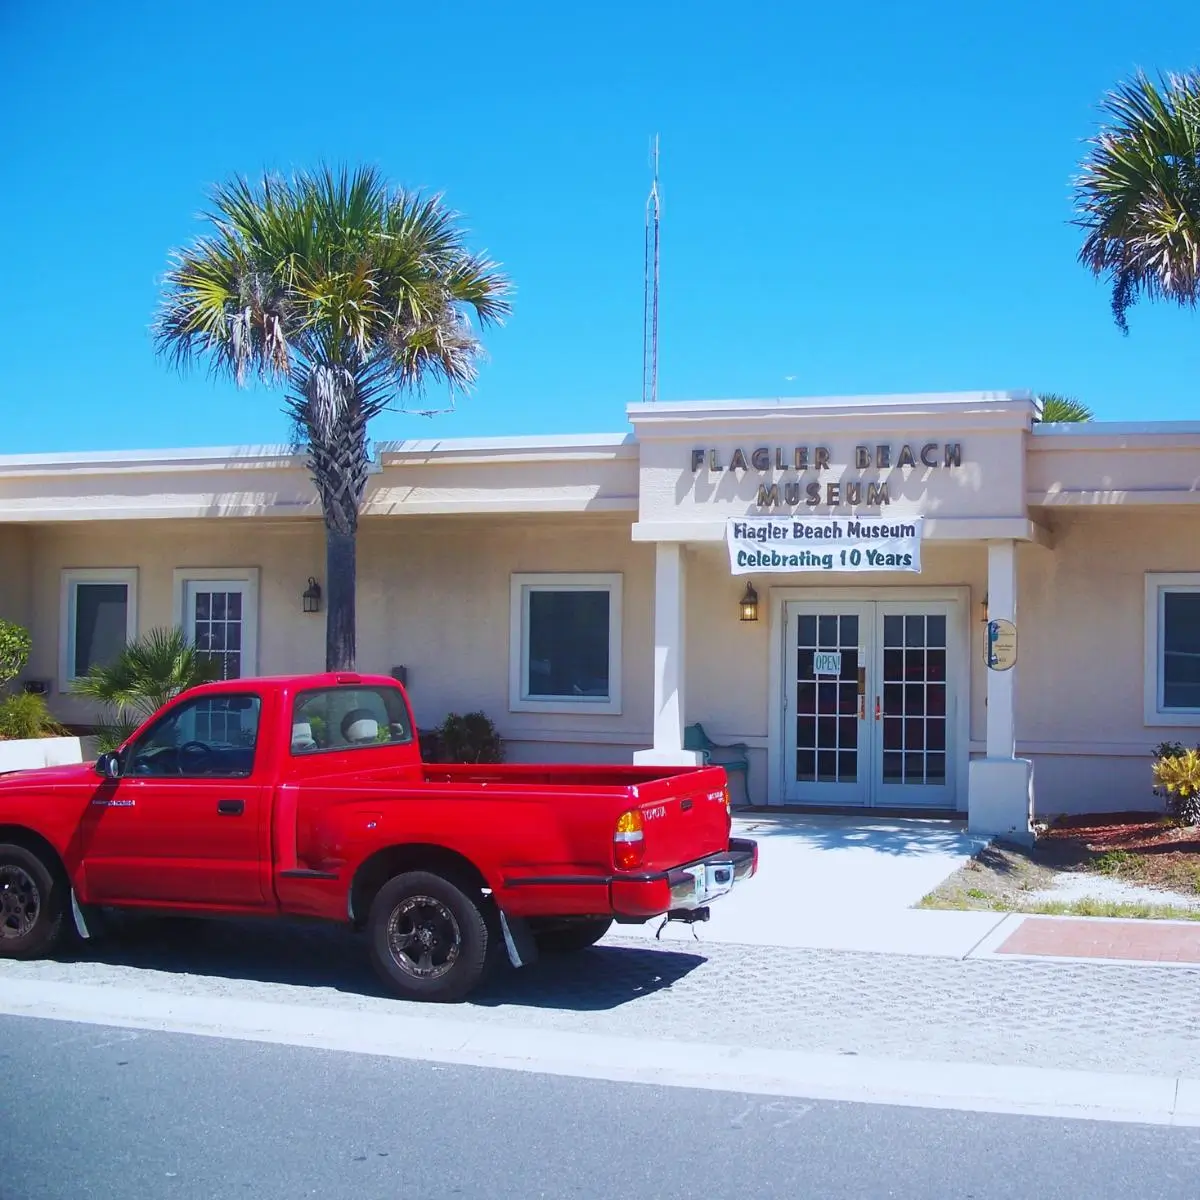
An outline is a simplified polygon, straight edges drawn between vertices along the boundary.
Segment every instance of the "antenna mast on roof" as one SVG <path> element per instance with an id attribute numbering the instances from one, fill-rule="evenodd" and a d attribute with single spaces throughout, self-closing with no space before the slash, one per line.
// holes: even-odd
<path id="1" fill-rule="evenodd" d="M 643 321 L 643 362 L 642 403 L 656 402 L 658 393 L 658 327 L 660 198 L 658 180 L 659 154 L 659 139 L 657 134 L 653 138 L 652 153 L 653 179 L 645 210 L 644 308 Z"/>

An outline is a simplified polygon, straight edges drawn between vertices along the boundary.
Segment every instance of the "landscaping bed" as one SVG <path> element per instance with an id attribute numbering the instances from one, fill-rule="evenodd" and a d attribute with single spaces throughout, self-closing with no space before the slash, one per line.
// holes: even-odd
<path id="1" fill-rule="evenodd" d="M 1065 817 L 1039 829 L 1034 846 L 1027 848 L 996 842 L 984 849 L 921 901 L 918 907 L 1108 916 L 1200 919 L 1200 827 L 1185 825 L 1172 817 L 1157 812 L 1128 812 L 1080 817 Z"/>

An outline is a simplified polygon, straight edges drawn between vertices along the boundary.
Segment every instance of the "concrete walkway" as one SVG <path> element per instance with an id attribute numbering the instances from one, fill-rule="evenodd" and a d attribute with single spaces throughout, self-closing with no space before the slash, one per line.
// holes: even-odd
<path id="1" fill-rule="evenodd" d="M 962 821 L 781 814 L 734 817 L 734 835 L 755 838 L 760 846 L 760 874 L 712 905 L 712 920 L 696 929 L 701 942 L 965 957 L 1004 919 L 1004 913 L 919 911 L 911 907 L 988 843 L 986 838 L 967 835 Z M 641 926 L 615 927 L 608 939 L 655 938 L 660 921 Z M 660 941 L 693 941 L 692 930 L 674 922 L 662 931 Z"/>
<path id="2" fill-rule="evenodd" d="M 734 834 L 759 840 L 760 874 L 713 904 L 711 920 L 695 929 L 674 922 L 663 929 L 657 941 L 904 954 L 959 958 L 1017 958 L 1188 966 L 1200 965 L 1200 922 L 1046 916 L 1006 912 L 925 910 L 912 907 L 988 843 L 987 838 L 968 835 L 960 821 L 785 814 L 735 817 Z M 661 921 L 639 926 L 615 926 L 604 941 L 656 940 Z"/>

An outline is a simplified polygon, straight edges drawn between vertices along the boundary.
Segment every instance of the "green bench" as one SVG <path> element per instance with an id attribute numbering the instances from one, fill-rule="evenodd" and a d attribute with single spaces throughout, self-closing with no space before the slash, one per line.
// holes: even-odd
<path id="1" fill-rule="evenodd" d="M 742 786 L 746 807 L 751 803 L 748 788 L 748 746 L 744 743 L 719 744 L 711 741 L 700 722 L 685 727 L 683 749 L 701 753 L 705 765 L 718 765 L 724 767 L 729 775 L 740 774 L 742 779 Z"/>

